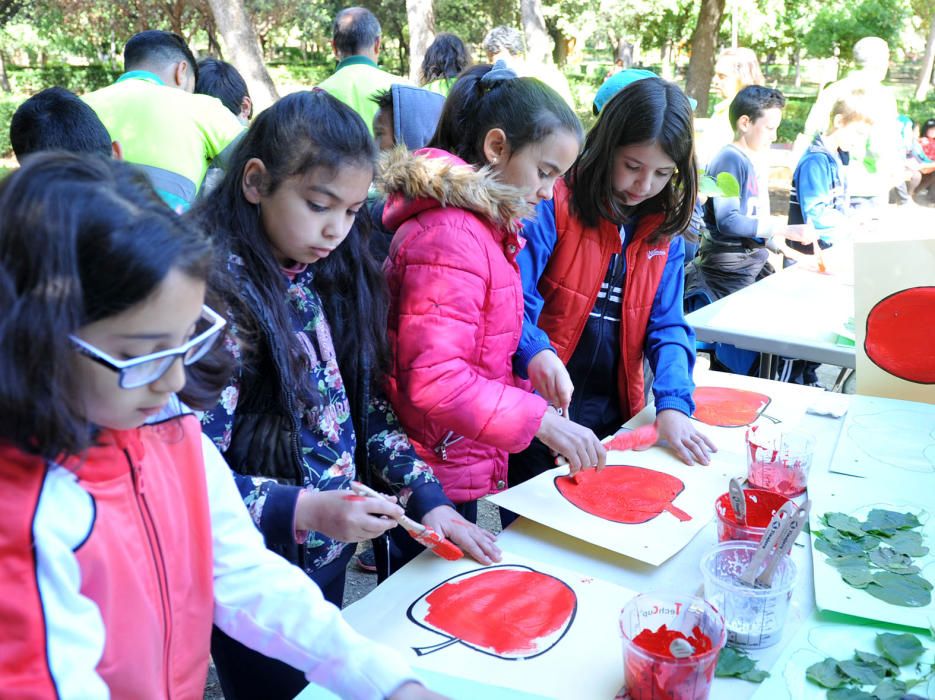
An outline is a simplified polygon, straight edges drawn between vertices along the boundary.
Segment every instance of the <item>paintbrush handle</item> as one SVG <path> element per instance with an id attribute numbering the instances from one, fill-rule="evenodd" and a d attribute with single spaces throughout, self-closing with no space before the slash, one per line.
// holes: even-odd
<path id="1" fill-rule="evenodd" d="M 741 581 L 748 585 L 753 586 L 759 570 L 772 550 L 783 525 L 783 516 L 788 516 L 796 507 L 794 503 L 788 502 L 775 512 L 766 529 L 753 556 L 740 576 Z"/>
<path id="2" fill-rule="evenodd" d="M 731 506 L 734 512 L 735 518 L 739 524 L 746 524 L 746 505 L 744 492 L 737 477 L 729 480 L 729 498 Z"/>
<path id="3" fill-rule="evenodd" d="M 382 494 L 360 482 L 352 481 L 351 484 L 351 489 L 356 495 L 386 500 L 389 500 L 388 497 Z M 403 519 L 417 526 L 417 523 L 404 515 L 397 517 L 391 516 L 387 516 L 401 524 L 403 524 Z M 419 527 L 424 527 L 420 525 Z"/>
<path id="4" fill-rule="evenodd" d="M 780 534 L 776 548 L 763 571 L 755 580 L 755 585 L 759 587 L 770 587 L 776 571 L 783 558 L 789 554 L 796 539 L 807 521 L 810 502 L 806 501 L 801 508 L 797 509 L 795 513 L 785 519 L 786 524 Z"/>

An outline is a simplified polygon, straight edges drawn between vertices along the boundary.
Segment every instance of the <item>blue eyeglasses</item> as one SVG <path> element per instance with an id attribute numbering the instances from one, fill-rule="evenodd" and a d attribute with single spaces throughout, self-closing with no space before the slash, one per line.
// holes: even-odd
<path id="1" fill-rule="evenodd" d="M 196 336 L 178 347 L 126 360 L 119 360 L 74 335 L 68 336 L 79 353 L 104 366 L 119 373 L 119 387 L 126 389 L 134 389 L 150 384 L 165 375 L 177 358 L 181 357 L 185 366 L 191 365 L 203 357 L 213 346 L 226 322 L 221 316 L 207 306 L 203 306 L 201 316 L 196 324 Z"/>

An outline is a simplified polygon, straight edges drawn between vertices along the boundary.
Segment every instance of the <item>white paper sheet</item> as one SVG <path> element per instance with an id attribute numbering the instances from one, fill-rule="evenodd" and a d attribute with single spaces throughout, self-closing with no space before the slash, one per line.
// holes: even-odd
<path id="1" fill-rule="evenodd" d="M 862 477 L 886 483 L 897 477 L 905 490 L 907 480 L 932 493 L 935 503 L 935 405 L 865 396 L 854 396 L 829 468 L 831 472 Z"/>
<path id="2" fill-rule="evenodd" d="M 819 518 L 829 512 L 842 512 L 863 521 L 873 508 L 915 514 L 922 523 L 923 543 L 931 549 L 926 556 L 914 559 L 913 564 L 921 569 L 920 576 L 935 584 L 935 539 L 935 520 L 932 516 L 933 504 L 932 491 L 925 491 L 914 494 L 899 484 L 898 480 L 891 480 L 888 486 L 883 482 L 838 477 L 823 479 L 810 487 L 809 494 L 813 502 L 810 514 L 810 527 L 812 533 L 825 528 Z M 815 547 L 816 534 L 812 534 L 812 551 L 816 604 L 820 610 L 828 610 L 857 617 L 916 628 L 926 629 L 935 624 L 935 599 L 925 607 L 906 607 L 888 603 L 844 582 L 838 569 L 825 562 L 829 558 Z M 898 492 L 911 495 L 898 496 Z"/>
<path id="3" fill-rule="evenodd" d="M 372 592 L 342 611 L 347 621 L 366 637 L 388 644 L 404 655 L 414 666 L 551 698 L 613 698 L 623 681 L 622 645 L 619 623 L 620 610 L 636 592 L 594 578 L 504 552 L 502 563 L 493 567 L 484 567 L 466 558 L 450 563 L 425 551 Z M 473 571 L 489 572 L 499 571 L 532 571 L 558 580 L 574 592 L 575 609 L 569 624 L 528 652 L 492 651 L 475 642 L 454 640 L 425 620 L 427 594 L 446 582 L 462 584 Z M 515 609 L 520 590 L 504 590 L 501 599 L 489 599 L 483 606 L 484 613 L 464 609 L 464 620 L 490 620 L 490 627 L 523 626 L 517 621 Z M 533 623 L 544 611 L 533 606 L 524 613 L 521 620 Z M 532 652 L 532 658 L 516 659 Z M 442 604 L 436 598 L 430 607 Z"/>
<path id="4" fill-rule="evenodd" d="M 818 663 L 829 657 L 839 661 L 852 658 L 855 650 L 881 654 L 875 646 L 876 635 L 884 633 L 900 634 L 908 631 L 894 626 L 871 623 L 840 615 L 816 613 L 804 623 L 779 659 L 770 670 L 770 677 L 763 682 L 753 696 L 754 700 L 826 700 L 828 690 L 806 679 L 806 669 L 813 664 Z M 935 642 L 926 634 L 915 634 L 926 650 L 922 657 L 926 664 L 931 663 Z M 926 686 L 918 686 L 911 691 L 923 697 L 935 697 L 935 678 Z"/>
<path id="5" fill-rule="evenodd" d="M 674 478 L 682 483 L 682 490 L 671 500 L 672 508 L 638 524 L 619 522 L 589 512 L 562 495 L 556 485 L 556 478 L 568 476 L 567 466 L 552 469 L 524 483 L 487 498 L 492 502 L 549 527 L 615 552 L 657 566 L 682 549 L 704 526 L 713 516 L 715 499 L 727 490 L 727 482 L 718 471 L 698 466 L 685 466 L 666 449 L 655 447 L 645 451 L 609 452 L 608 464 L 652 470 L 659 473 L 656 480 Z M 636 506 L 631 500 L 637 495 L 629 488 L 622 492 L 601 494 L 611 514 L 632 513 Z M 608 466 L 602 474 L 588 470 L 583 488 L 600 488 L 614 480 L 613 466 Z M 645 472 L 641 476 L 653 477 Z M 575 494 L 574 486 L 569 493 Z"/>

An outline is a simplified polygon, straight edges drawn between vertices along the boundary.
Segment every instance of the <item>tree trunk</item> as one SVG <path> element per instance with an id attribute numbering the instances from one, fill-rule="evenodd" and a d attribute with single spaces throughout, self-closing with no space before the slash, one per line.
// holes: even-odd
<path id="1" fill-rule="evenodd" d="M 205 28 L 208 40 L 208 50 L 210 54 L 221 60 L 224 60 L 223 51 L 217 36 L 217 29 L 212 16 L 209 15 L 206 17 Z"/>
<path id="2" fill-rule="evenodd" d="M 546 28 L 541 0 L 520 0 L 520 10 L 526 45 L 526 60 L 531 64 L 547 64 L 551 62 L 550 57 L 551 52 L 550 41 Z"/>
<path id="3" fill-rule="evenodd" d="M 7 58 L 4 51 L 0 49 L 0 87 L 5 92 L 9 94 L 12 90 L 7 71 Z"/>
<path id="4" fill-rule="evenodd" d="M 263 62 L 255 30 L 244 6 L 243 0 L 209 0 L 210 7 L 231 61 L 239 70 L 247 83 L 256 113 L 271 105 L 278 97 L 274 84 Z"/>
<path id="5" fill-rule="evenodd" d="M 406 0 L 406 7 L 409 31 L 409 77 L 412 82 L 417 85 L 421 83 L 421 65 L 426 51 L 434 39 L 435 29 L 435 22 L 433 4 L 433 0 Z"/>
<path id="6" fill-rule="evenodd" d="M 925 56 L 920 72 L 917 86 L 915 94 L 915 100 L 920 101 L 924 100 L 933 82 L 933 64 L 935 64 L 935 12 L 933 12 L 931 18 Z"/>
<path id="7" fill-rule="evenodd" d="M 686 93 L 697 101 L 696 113 L 701 116 L 707 116 L 709 90 L 714 71 L 717 38 L 724 15 L 725 0 L 702 0 L 697 23 L 690 41 L 691 51 L 686 82 Z"/>

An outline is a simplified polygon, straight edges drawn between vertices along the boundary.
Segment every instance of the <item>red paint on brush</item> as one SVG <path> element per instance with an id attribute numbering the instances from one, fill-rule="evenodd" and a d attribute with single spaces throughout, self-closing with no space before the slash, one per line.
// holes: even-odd
<path id="1" fill-rule="evenodd" d="M 628 696 L 634 700 L 703 700 L 708 697 L 718 655 L 712 654 L 707 658 L 699 658 L 713 649 L 713 643 L 698 627 L 694 627 L 690 636 L 675 630 L 670 630 L 664 625 L 654 631 L 645 629 L 633 639 L 633 644 L 645 653 L 625 653 L 625 673 Z M 676 660 L 669 649 L 674 639 L 684 639 L 692 645 L 694 652 L 690 657 Z"/>
<path id="2" fill-rule="evenodd" d="M 615 522 L 637 524 L 649 521 L 666 511 L 682 521 L 691 520 L 691 516 L 671 502 L 684 490 L 684 483 L 676 477 L 650 469 L 623 465 L 609 466 L 600 472 L 589 470 L 579 472 L 577 485 L 569 476 L 560 476 L 555 479 L 556 488 L 566 499 L 579 508 L 598 517 Z"/>
<path id="3" fill-rule="evenodd" d="M 449 561 L 456 561 L 464 556 L 463 552 L 454 544 L 430 528 L 426 528 L 422 533 L 414 536 L 417 542 L 429 549 L 435 554 Z"/>
<path id="4" fill-rule="evenodd" d="M 935 384 L 935 354 L 931 349 L 931 335 L 935 322 L 935 286 L 908 288 L 880 300 L 868 313 L 864 346 L 868 358 L 886 372 L 907 381 L 923 384 Z"/>
<path id="5" fill-rule="evenodd" d="M 739 427 L 751 424 L 757 420 L 771 400 L 768 396 L 755 392 L 725 387 L 700 386 L 696 388 L 693 397 L 696 407 L 692 417 L 701 422 L 715 427 Z"/>
<path id="6" fill-rule="evenodd" d="M 463 579 L 451 581 L 440 586 L 426 596 L 428 611 L 423 620 L 431 626 L 480 650 L 489 650 L 500 656 L 522 656 L 541 651 L 542 641 L 561 631 L 572 619 L 576 606 L 576 595 L 565 583 L 551 576 L 530 570 L 491 569 Z"/>
<path id="7" fill-rule="evenodd" d="M 624 451 L 652 446 L 658 441 L 658 430 L 655 424 L 650 424 L 628 432 L 614 436 L 605 446 L 608 451 Z"/>

